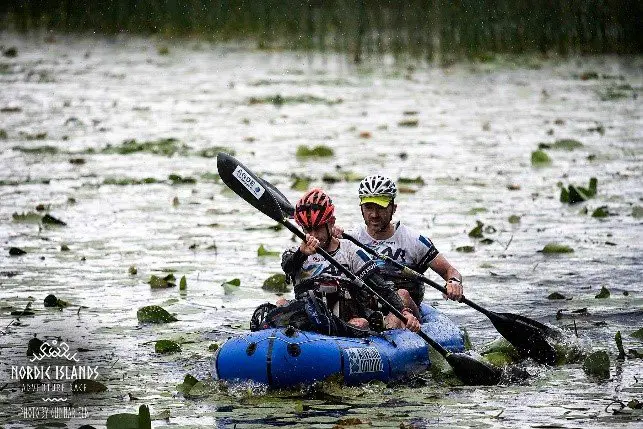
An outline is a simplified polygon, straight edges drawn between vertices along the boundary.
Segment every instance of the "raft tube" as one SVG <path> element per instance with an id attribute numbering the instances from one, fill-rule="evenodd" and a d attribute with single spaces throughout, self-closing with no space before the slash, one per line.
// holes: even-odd
<path id="1" fill-rule="evenodd" d="M 429 347 L 423 339 L 408 330 L 398 329 L 386 331 L 379 335 L 362 338 L 337 337 L 285 328 L 273 328 L 229 338 L 215 353 L 212 365 L 212 374 L 214 379 L 238 383 L 248 381 L 267 385 L 273 388 L 288 388 L 313 383 L 341 373 L 345 385 L 356 385 L 376 380 L 390 382 L 421 373 L 430 368 Z M 464 352 L 464 339 L 461 331 L 449 318 L 423 302 L 421 306 L 421 330 L 451 352 Z"/>

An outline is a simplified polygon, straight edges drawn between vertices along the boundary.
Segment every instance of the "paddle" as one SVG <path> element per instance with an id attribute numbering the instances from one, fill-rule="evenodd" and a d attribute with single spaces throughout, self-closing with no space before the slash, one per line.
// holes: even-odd
<path id="1" fill-rule="evenodd" d="M 499 333 L 517 349 L 521 355 L 530 357 L 539 363 L 548 364 L 556 364 L 556 351 L 546 339 L 559 337 L 559 332 L 539 322 L 523 316 L 510 313 L 497 313 L 486 309 L 464 297 L 459 301 L 486 315 Z M 440 285 L 388 256 L 379 253 L 363 244 L 348 234 L 344 233 L 343 238 L 348 239 L 375 257 L 387 261 L 401 270 L 404 275 L 421 281 L 446 294 L 446 288 Z M 291 216 L 294 212 L 294 208 L 288 200 L 276 187 L 265 180 L 260 180 L 272 194 L 283 212 Z"/>
<path id="2" fill-rule="evenodd" d="M 217 156 L 217 167 L 221 178 L 225 184 L 247 202 L 272 219 L 280 223 L 297 236 L 303 240 L 305 236 L 299 229 L 288 220 L 288 215 L 284 213 L 275 195 L 280 195 L 285 198 L 279 191 L 273 192 L 269 188 L 276 189 L 255 175 L 246 167 L 230 155 L 220 152 Z M 439 352 L 452 367 L 457 377 L 466 384 L 477 385 L 489 385 L 499 383 L 501 371 L 489 364 L 475 359 L 464 353 L 451 353 L 423 332 L 418 330 L 417 334 L 432 347 Z M 406 319 L 402 314 L 365 283 L 337 261 L 322 248 L 318 248 L 317 252 L 345 275 L 359 287 L 366 291 L 384 305 L 393 314 L 406 324 Z"/>

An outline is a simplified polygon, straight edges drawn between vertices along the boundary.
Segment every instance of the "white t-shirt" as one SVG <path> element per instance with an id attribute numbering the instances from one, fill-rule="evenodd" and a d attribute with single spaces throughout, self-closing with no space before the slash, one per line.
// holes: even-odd
<path id="1" fill-rule="evenodd" d="M 407 226 L 397 221 L 395 232 L 390 238 L 382 240 L 376 240 L 369 235 L 364 224 L 351 234 L 360 242 L 382 254 L 420 273 L 424 273 L 429 267 L 430 262 L 438 256 L 439 252 L 431 241 L 414 229 Z M 389 263 L 380 263 L 379 267 L 383 277 L 394 282 L 397 288 L 407 288 L 416 302 L 422 301 L 424 286 L 419 282 L 410 280 L 401 274 L 401 270 Z"/>
<path id="2" fill-rule="evenodd" d="M 336 277 L 340 277 L 347 278 L 340 271 L 321 255 L 316 253 L 307 257 L 301 268 L 292 274 L 294 285 L 298 284 L 302 281 L 321 276 Z M 363 266 L 372 259 L 366 252 L 348 240 L 340 239 L 340 244 L 338 249 L 334 252 L 330 254 L 342 265 L 353 273 L 359 273 Z M 295 252 L 299 246 L 291 248 L 291 252 Z"/>

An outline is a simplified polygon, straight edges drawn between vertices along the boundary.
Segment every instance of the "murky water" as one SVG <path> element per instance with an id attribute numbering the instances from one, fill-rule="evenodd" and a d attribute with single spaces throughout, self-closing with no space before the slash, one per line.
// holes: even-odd
<path id="1" fill-rule="evenodd" d="M 57 422 L 104 427 L 107 416 L 150 404 L 155 427 L 266 427 L 299 423 L 301 427 L 327 427 L 352 421 L 380 427 L 639 427 L 641 410 L 621 409 L 613 401 L 643 400 L 643 360 L 616 361 L 615 333 L 621 330 L 626 350 L 643 347 L 630 333 L 643 327 L 642 234 L 643 179 L 642 59 L 610 57 L 456 65 L 445 69 L 380 63 L 355 66 L 340 56 L 263 52 L 191 42 L 171 44 L 130 38 L 107 39 L 25 38 L 3 33 L 0 45 L 17 47 L 18 57 L 0 59 L 0 161 L 0 237 L 3 243 L 0 258 L 0 425 L 10 428 Z M 215 179 L 216 161 L 198 153 L 216 147 L 230 148 L 242 162 L 277 185 L 294 202 L 301 192 L 290 189 L 293 174 L 312 178 L 311 185 L 323 185 L 335 199 L 339 223 L 346 226 L 360 223 L 355 182 L 323 183 L 322 176 L 351 172 L 358 176 L 376 172 L 406 178 L 421 176 L 425 184 L 399 198 L 398 217 L 429 234 L 441 252 L 464 274 L 466 296 L 491 309 L 521 314 L 568 329 L 575 327 L 586 350 L 608 349 L 611 359 L 611 379 L 599 382 L 588 378 L 578 363 L 553 368 L 527 364 L 531 377 L 524 383 L 482 388 L 453 386 L 427 379 L 411 387 L 373 385 L 355 388 L 324 387 L 314 392 L 267 394 L 244 387 L 228 390 L 217 388 L 202 397 L 186 399 L 175 388 L 188 372 L 200 379 L 209 378 L 210 345 L 246 328 L 254 307 L 277 296 L 260 288 L 264 279 L 280 270 L 278 257 L 257 257 L 259 244 L 277 252 L 292 244 L 290 233 L 270 229 L 275 223 L 254 210 Z M 69 401 L 88 415 L 69 420 L 33 419 L 24 415 L 23 407 L 42 405 L 42 393 L 24 394 L 10 367 L 29 364 L 26 344 L 33 337 L 65 340 L 84 365 L 98 366 L 108 392 L 71 396 Z M 485 316 L 427 290 L 427 299 L 466 328 L 477 348 L 498 336 Z M 171 156 L 141 152 L 125 155 L 106 152 L 106 146 L 119 147 L 124 140 L 155 141 L 173 137 L 186 147 Z M 586 187 L 590 177 L 598 178 L 598 195 L 585 203 L 572 205 L 560 203 L 558 182 Z M 576 139 L 584 145 L 572 151 L 548 149 L 552 166 L 532 168 L 531 151 L 562 138 Z M 180 320 L 166 325 L 138 325 L 136 309 L 149 304 L 162 305 Z M 150 289 L 148 279 L 170 273 L 187 278 L 187 289 Z M 331 159 L 297 159 L 298 145 L 323 145 L 335 150 Z M 181 339 L 183 352 L 165 357 L 153 353 L 156 339 Z M 54 215 L 68 226 L 51 226 L 12 218 L 28 212 Z M 478 220 L 491 227 L 483 235 L 495 241 L 487 245 L 467 235 Z M 574 253 L 557 255 L 538 253 L 549 241 L 570 245 Z M 72 304 L 62 310 L 45 308 L 42 300 L 51 293 Z M 33 299 L 34 317 L 10 316 Z M 221 283 L 239 277 L 242 286 L 227 295 Z M 194 178 L 197 183 L 173 184 L 170 174 Z M 599 206 L 607 206 L 608 218 L 590 217 Z M 603 285 L 612 292 L 608 299 L 594 298 Z M 8 256 L 11 246 L 26 250 L 25 256 Z M 569 300 L 547 300 L 551 292 L 561 292 Z M 455 251 L 460 246 L 475 246 L 473 254 Z M 279 95 L 282 102 L 257 102 Z M 520 223 L 509 223 L 510 215 L 520 216 Z M 166 45 L 170 54 L 158 53 Z"/>

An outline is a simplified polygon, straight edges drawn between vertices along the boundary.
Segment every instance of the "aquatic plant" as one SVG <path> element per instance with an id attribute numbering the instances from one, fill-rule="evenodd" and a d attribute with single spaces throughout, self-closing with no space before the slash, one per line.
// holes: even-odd
<path id="1" fill-rule="evenodd" d="M 289 48 L 347 52 L 356 63 L 368 56 L 390 53 L 396 58 L 406 55 L 445 63 L 455 57 L 467 57 L 479 63 L 492 64 L 498 60 L 496 53 L 555 52 L 560 54 L 577 53 L 639 53 L 641 48 L 638 36 L 639 22 L 635 2 L 612 2 L 605 0 L 551 1 L 545 2 L 496 0 L 492 1 L 464 0 L 457 2 L 428 1 L 423 0 L 370 2 L 363 0 L 310 1 L 270 0 L 251 2 L 240 0 L 217 2 L 210 0 L 195 0 L 187 2 L 144 0 L 118 0 L 98 3 L 89 8 L 80 0 L 46 0 L 35 2 L 9 2 L 0 9 L 0 29 L 13 28 L 23 31 L 39 28 L 63 32 L 79 32 L 156 34 L 169 38 L 177 36 L 198 36 L 210 40 L 252 40 L 259 49 Z M 9 47 L 2 51 L 5 57 L 18 56 L 17 48 Z M 162 43 L 157 49 L 158 55 L 168 55 L 171 49 Z M 596 74 L 590 70 L 582 75 L 580 79 L 595 79 Z"/>

